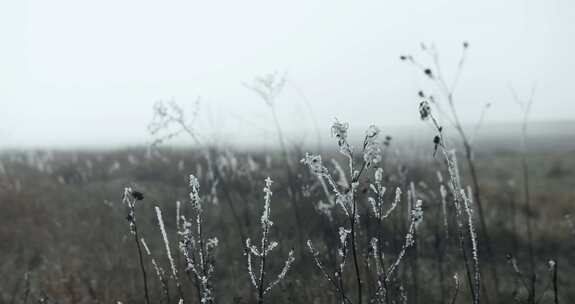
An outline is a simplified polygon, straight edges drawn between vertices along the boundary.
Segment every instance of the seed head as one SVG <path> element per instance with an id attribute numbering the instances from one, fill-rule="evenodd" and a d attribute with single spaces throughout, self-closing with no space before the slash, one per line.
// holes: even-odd
<path id="1" fill-rule="evenodd" d="M 424 100 L 419 105 L 419 111 L 421 119 L 424 120 L 428 119 L 431 114 L 431 108 L 428 102 Z"/>
<path id="2" fill-rule="evenodd" d="M 138 201 L 140 201 L 144 199 L 144 196 L 142 192 L 136 191 L 132 191 L 131 194 L 134 199 Z"/>
<path id="3" fill-rule="evenodd" d="M 510 253 L 506 253 L 506 259 L 509 261 L 513 259 L 513 255 Z"/>
<path id="4" fill-rule="evenodd" d="M 435 135 L 434 140 L 433 138 L 433 142 L 436 146 L 437 145 L 440 143 L 440 137 L 439 135 Z"/>

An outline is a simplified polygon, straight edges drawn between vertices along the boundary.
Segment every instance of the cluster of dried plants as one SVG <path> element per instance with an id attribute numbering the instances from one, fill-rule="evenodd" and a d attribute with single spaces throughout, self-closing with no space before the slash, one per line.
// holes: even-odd
<path id="1" fill-rule="evenodd" d="M 222 269 L 234 268 L 235 286 L 246 286 L 243 297 L 234 297 L 234 303 L 270 303 L 299 293 L 298 298 L 317 303 L 363 304 L 427 303 L 425 296 L 435 292 L 441 303 L 501 303 L 501 299 L 530 304 L 542 303 L 546 300 L 558 304 L 560 297 L 559 261 L 554 258 L 546 259 L 547 275 L 539 275 L 534 247 L 529 163 L 527 157 L 527 127 L 533 96 L 523 102 L 513 90 L 514 98 L 523 111 L 521 164 L 527 237 L 528 272 L 522 272 L 520 259 L 514 254 L 498 252 L 491 235 L 498 227 L 490 227 L 475 156 L 474 136 L 465 129 L 459 116 L 455 94 L 469 46 L 465 41 L 453 81 L 449 84 L 442 72 L 437 48 L 422 45 L 422 52 L 430 56 L 430 68 L 410 54 L 400 57 L 423 72 L 437 93 L 418 92 L 417 110 L 422 121 L 430 125 L 433 133 L 427 151 L 438 166 L 436 179 L 427 179 L 411 174 L 401 160 L 392 161 L 391 137 L 375 125 L 368 126 L 358 148 L 349 137 L 350 124 L 335 119 L 329 130 L 338 151 L 329 155 L 320 144 L 315 153 L 306 153 L 290 148 L 277 114 L 277 101 L 286 83 L 286 76 L 275 73 L 255 78 L 252 84 L 243 84 L 258 95 L 270 110 L 278 141 L 281 158 L 280 170 L 271 170 L 271 157 L 259 162 L 250 157 L 240 160 L 231 150 L 215 145 L 201 136 L 194 126 L 198 113 L 187 116 L 179 104 L 158 102 L 154 107 L 154 118 L 147 128 L 154 139 L 147 157 L 162 159 L 161 144 L 182 134 L 189 136 L 196 146 L 194 151 L 202 160 L 192 172 L 178 172 L 187 177 L 189 198 L 177 200 L 174 206 L 160 202 L 133 184 L 125 188 L 122 197 L 128 223 L 130 244 L 137 262 L 141 292 L 137 303 L 220 303 L 229 299 L 230 287 L 223 284 Z M 294 216 L 291 227 L 282 226 L 282 218 L 272 221 L 272 208 L 281 208 L 286 201 Z M 10 303 L 31 303 L 30 274 L 23 278 L 24 291 L 21 297 L 12 296 Z M 210 211 L 225 201 L 225 209 L 220 206 L 216 210 L 230 213 L 234 223 L 224 227 Z M 141 208 L 153 205 L 154 216 L 152 220 L 142 220 Z M 262 181 L 256 173 L 264 171 L 267 177 L 264 181 L 263 200 L 258 189 Z M 311 231 L 310 217 L 321 224 L 322 232 Z M 497 262 L 504 256 L 508 265 L 506 272 L 497 269 Z M 461 174 L 457 157 L 465 159 L 467 171 Z M 475 131 L 480 128 L 487 105 L 482 110 Z M 568 214 L 565 218 L 575 236 L 575 226 Z M 294 239 L 283 239 L 288 229 L 293 230 Z M 511 290 L 502 290 L 504 278 L 508 279 Z M 306 290 L 306 285 L 313 285 L 320 293 Z M 48 304 L 49 298 L 43 295 L 37 301 Z M 273 193 L 283 193 L 284 202 L 277 196 Z M 153 231 L 144 225 L 154 222 Z"/>

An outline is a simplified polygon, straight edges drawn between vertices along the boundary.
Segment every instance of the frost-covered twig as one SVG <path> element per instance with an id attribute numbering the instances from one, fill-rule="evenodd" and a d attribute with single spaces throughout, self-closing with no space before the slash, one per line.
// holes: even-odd
<path id="1" fill-rule="evenodd" d="M 150 250 L 144 238 L 141 238 L 140 240 L 143 247 L 144 247 L 145 251 L 150 258 L 155 271 L 162 286 L 162 289 L 165 297 L 166 303 L 170 303 L 169 287 L 168 282 L 166 278 L 164 269 L 159 265 L 157 263 L 155 259 L 152 255 Z"/>
<path id="2" fill-rule="evenodd" d="M 464 189 L 460 190 L 463 198 L 464 205 L 467 216 L 467 220 L 468 231 L 470 238 L 474 272 L 474 277 L 475 289 L 479 294 L 480 284 L 480 276 L 479 261 L 477 241 L 477 237 L 474 226 L 473 221 L 473 213 L 471 205 L 472 203 L 471 198 L 472 196 L 470 187 L 468 187 L 468 194 L 466 195 Z"/>
<path id="3" fill-rule="evenodd" d="M 339 265 L 333 277 L 328 270 L 324 266 L 319 256 L 319 252 L 315 249 L 311 240 L 308 240 L 307 243 L 308 249 L 312 255 L 315 266 L 319 269 L 322 274 L 326 279 L 333 287 L 334 289 L 339 295 L 343 304 L 351 304 L 352 302 L 347 298 L 343 281 L 343 268 L 345 264 L 346 251 L 344 242 L 344 246 L 338 249 L 338 255 L 340 259 Z"/>
<path id="4" fill-rule="evenodd" d="M 352 260 L 354 268 L 357 287 L 357 303 L 363 303 L 363 284 L 358 261 L 359 255 L 357 245 L 357 227 L 359 219 L 359 213 L 356 198 L 356 193 L 359 186 L 359 181 L 362 174 L 367 169 L 380 162 L 382 158 L 382 151 L 380 143 L 376 141 L 381 130 L 375 126 L 370 126 L 366 132 L 361 150 L 363 155 L 362 162 L 359 169 L 355 169 L 354 162 L 353 148 L 348 141 L 348 132 L 349 124 L 335 120 L 331 128 L 332 136 L 336 138 L 340 153 L 344 155 L 348 160 L 349 172 L 351 182 L 348 187 L 347 180 L 342 173 L 343 170 L 339 169 L 340 175 L 340 180 L 344 180 L 344 185 L 336 183 L 326 167 L 322 163 L 321 155 L 312 155 L 307 153 L 301 162 L 307 165 L 314 174 L 321 180 L 325 179 L 331 188 L 335 196 L 336 205 L 341 206 L 349 222 L 348 228 L 340 227 L 340 241 L 346 241 L 348 233 L 350 240 L 350 245 Z M 323 267 L 315 254 L 316 266 L 323 272 Z M 335 273 L 343 273 L 344 258 L 340 264 L 341 270 Z M 343 288 L 337 287 L 336 291 L 344 296 Z M 311 244 L 308 240 L 308 247 L 312 250 Z M 342 252 L 340 247 L 337 252 Z M 340 275 L 340 280 L 344 279 Z M 381 213 L 382 218 L 385 215 Z M 341 247 L 347 248 L 347 245 Z M 343 185 L 344 189 L 340 190 Z"/>
<path id="5" fill-rule="evenodd" d="M 457 297 L 460 289 L 460 282 L 457 273 L 452 277 L 454 278 L 455 288 L 453 296 L 450 302 L 450 304 L 455 304 L 456 302 Z"/>
<path id="6" fill-rule="evenodd" d="M 557 261 L 555 260 L 550 260 L 548 264 L 552 272 L 552 276 L 554 299 L 554 304 L 559 304 L 558 285 L 558 268 Z"/>
<path id="7" fill-rule="evenodd" d="M 389 281 L 393 277 L 394 273 L 397 269 L 406 253 L 407 249 L 415 244 L 414 236 L 417 228 L 423 220 L 423 216 L 422 201 L 418 199 L 410 212 L 410 222 L 408 231 L 405 237 L 405 240 L 401 250 L 395 261 L 389 268 L 386 275 L 386 280 Z"/>
<path id="8" fill-rule="evenodd" d="M 183 133 L 187 134 L 191 137 L 195 144 L 199 145 L 201 142 L 198 132 L 193 128 L 193 124 L 197 118 L 199 105 L 199 98 L 195 105 L 195 110 L 192 114 L 191 120 L 186 116 L 184 111 L 174 100 L 167 102 L 159 101 L 154 104 L 153 111 L 154 111 L 152 120 L 148 125 L 148 131 L 154 138 L 153 142 L 151 143 L 150 148 L 154 149 L 161 144 Z"/>
<path id="9" fill-rule="evenodd" d="M 453 201 L 456 211 L 456 217 L 459 245 L 462 255 L 473 302 L 476 304 L 479 303 L 479 298 L 480 288 L 477 288 L 477 281 L 473 278 L 480 278 L 479 271 L 479 263 L 474 269 L 474 274 L 472 274 L 469 264 L 470 263 L 465 245 L 465 234 L 463 210 L 462 209 L 465 204 L 465 199 L 460 177 L 455 152 L 447 147 L 443 132 L 443 128 L 433 114 L 430 105 L 427 101 L 422 101 L 419 106 L 419 113 L 422 120 L 430 120 L 437 133 L 433 140 L 435 147 L 435 151 L 440 150 L 447 165 L 449 177 L 449 188 L 454 197 Z M 477 248 L 475 245 L 475 254 L 477 254 Z M 494 278 L 498 277 L 494 271 Z"/>
<path id="10" fill-rule="evenodd" d="M 167 257 L 169 261 L 171 272 L 172 277 L 176 283 L 179 292 L 180 298 L 184 298 L 182 287 L 178 276 L 178 272 L 176 266 L 175 261 L 172 254 L 169 242 L 162 215 L 161 210 L 157 205 L 155 209 L 159 227 L 162 235 L 162 239 L 165 247 Z"/>
<path id="11" fill-rule="evenodd" d="M 377 236 L 372 238 L 370 244 L 373 258 L 375 263 L 376 285 L 376 290 L 375 294 L 370 301 L 370 303 L 389 303 L 387 271 L 384 266 L 383 247 L 383 221 L 391 215 L 398 205 L 401 199 L 402 190 L 398 187 L 396 187 L 394 200 L 392 201 L 390 206 L 385 211 L 385 201 L 384 197 L 386 189 L 383 185 L 383 168 L 379 168 L 375 170 L 374 183 L 370 184 L 371 191 L 375 193 L 375 197 L 368 197 L 368 201 L 371 205 L 373 216 L 375 217 L 377 224 Z"/>
<path id="12" fill-rule="evenodd" d="M 385 201 L 384 197 L 387 189 L 384 187 L 382 182 L 383 178 L 383 168 L 378 168 L 375 173 L 374 183 L 370 184 L 371 190 L 376 194 L 376 198 L 370 197 L 367 198 L 372 208 L 373 215 L 380 225 L 384 219 L 388 218 L 395 209 L 400 201 L 402 192 L 398 186 L 395 191 L 395 195 L 394 199 L 389 207 L 384 211 Z"/>
<path id="13" fill-rule="evenodd" d="M 250 281 L 257 291 L 257 298 L 258 304 L 264 304 L 264 296 L 270 292 L 273 288 L 284 279 L 295 259 L 294 257 L 293 250 L 290 250 L 283 268 L 275 280 L 266 283 L 266 259 L 270 252 L 280 244 L 274 241 L 269 241 L 269 233 L 273 223 L 270 218 L 271 216 L 271 199 L 272 195 L 271 186 L 273 182 L 269 177 L 265 179 L 264 196 L 264 209 L 261 218 L 261 236 L 259 248 L 255 245 L 252 245 L 250 238 L 246 239 L 245 255 L 247 256 L 247 265 Z M 252 257 L 258 258 L 259 270 L 256 275 L 253 265 Z"/>
<path id="14" fill-rule="evenodd" d="M 218 244 L 218 239 L 214 237 L 207 240 L 203 234 L 203 208 L 201 198 L 199 194 L 199 183 L 197 179 L 194 175 L 189 175 L 190 201 L 195 218 L 194 223 L 182 216 L 182 220 L 183 224 L 179 233 L 182 237 L 179 244 L 180 250 L 183 253 L 186 264 L 186 274 L 192 276 L 198 290 L 198 295 L 200 303 L 214 303 L 215 299 L 213 288 L 212 278 L 215 268 L 215 261 L 214 254 Z"/>

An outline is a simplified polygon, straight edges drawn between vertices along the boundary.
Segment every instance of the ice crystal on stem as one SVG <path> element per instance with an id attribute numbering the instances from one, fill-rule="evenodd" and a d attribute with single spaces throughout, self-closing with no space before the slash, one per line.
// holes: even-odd
<path id="1" fill-rule="evenodd" d="M 347 139 L 349 126 L 348 123 L 341 123 L 336 119 L 331 128 L 331 133 L 337 140 L 338 145 L 340 153 L 341 153 L 351 158 L 352 152 L 352 148 Z"/>
<path id="2" fill-rule="evenodd" d="M 162 237 L 166 251 L 167 256 L 170 264 L 171 273 L 174 280 L 175 281 L 181 297 L 183 293 L 180 281 L 179 282 L 178 274 L 175 261 L 172 254 L 164 223 L 162 215 L 161 210 L 157 205 L 155 209 L 160 230 L 161 230 Z"/>
<path id="3" fill-rule="evenodd" d="M 404 244 L 398 256 L 393 264 L 389 268 L 386 276 L 386 280 L 390 280 L 395 272 L 399 266 L 407 251 L 407 249 L 415 244 L 415 233 L 417 228 L 423 220 L 422 200 L 417 200 L 414 206 L 410 212 L 410 222 L 408 232 L 405 237 Z"/>
<path id="4" fill-rule="evenodd" d="M 246 239 L 245 246 L 245 254 L 247 258 L 247 264 L 249 279 L 252 284 L 257 291 L 257 299 L 260 304 L 264 303 L 264 296 L 268 293 L 278 284 L 284 279 L 295 259 L 293 254 L 293 250 L 290 250 L 283 268 L 275 280 L 266 283 L 266 259 L 273 249 L 277 247 L 280 243 L 269 240 L 269 235 L 270 229 L 273 225 L 271 219 L 271 200 L 273 193 L 271 189 L 273 181 L 268 177 L 265 181 L 265 186 L 263 190 L 264 194 L 264 209 L 261 218 L 261 238 L 259 248 L 251 243 L 251 238 Z M 254 270 L 254 258 L 258 260 L 259 266 L 258 270 Z"/>
<path id="5" fill-rule="evenodd" d="M 363 157 L 367 167 L 371 167 L 371 166 L 380 162 L 382 158 L 382 149 L 380 143 L 377 142 L 377 140 L 380 130 L 377 126 L 371 125 L 366 132 L 363 147 Z"/>
<path id="6" fill-rule="evenodd" d="M 189 203 L 191 204 L 195 219 L 194 223 L 182 216 L 183 227 L 179 233 L 182 238 L 180 241 L 180 250 L 183 254 L 186 262 L 186 271 L 193 279 L 199 292 L 200 300 L 201 303 L 213 303 L 215 299 L 213 292 L 212 276 L 215 270 L 215 251 L 219 243 L 218 238 L 205 238 L 203 230 L 203 212 L 202 203 L 200 195 L 200 186 L 198 180 L 194 175 L 189 175 L 190 197 Z"/>

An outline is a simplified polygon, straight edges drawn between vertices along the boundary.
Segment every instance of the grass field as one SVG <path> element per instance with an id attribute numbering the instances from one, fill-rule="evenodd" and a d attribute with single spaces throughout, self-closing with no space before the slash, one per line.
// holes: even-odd
<path id="1" fill-rule="evenodd" d="M 200 288 L 191 271 L 186 271 L 183 253 L 178 247 L 182 222 L 176 220 L 178 211 L 189 219 L 196 211 L 190 200 L 189 174 L 196 175 L 200 185 L 203 233 L 206 238 L 217 237 L 219 244 L 212 254 L 214 271 L 210 278 L 209 287 L 218 303 L 254 303 L 259 293 L 250 282 L 245 251 L 245 237 L 259 241 L 262 225 L 261 214 L 264 207 L 264 179 L 269 176 L 272 180 L 270 239 L 280 242 L 266 261 L 267 282 L 271 282 L 281 270 L 291 248 L 295 259 L 285 277 L 265 298 L 268 303 L 333 303 L 345 301 L 320 271 L 305 243 L 310 238 L 320 259 L 330 274 L 338 271 L 341 229 L 350 225 L 342 207 L 317 207 L 329 201 L 317 177 L 303 164 L 297 161 L 305 156 L 301 151 L 289 151 L 290 177 L 281 151 L 234 151 L 230 149 L 208 149 L 162 148 L 152 156 L 143 148 L 119 150 L 95 151 L 6 151 L 1 155 L 0 196 L 0 303 L 144 303 L 143 283 L 137 248 L 127 220 L 128 208 L 122 201 L 124 186 L 143 193 L 144 199 L 136 201 L 137 223 L 140 237 L 144 237 L 151 250 L 151 257 L 144 254 L 143 264 L 146 271 L 150 298 L 153 303 L 177 303 L 180 297 L 188 303 L 197 303 Z M 530 140 L 534 148 L 527 153 L 529 164 L 531 214 L 525 214 L 519 149 L 512 142 L 518 138 L 510 136 L 489 140 L 480 145 L 475 156 L 492 253 L 487 257 L 484 235 L 480 229 L 475 209 L 471 218 L 477 231 L 482 303 L 530 303 L 529 242 L 533 249 L 536 303 L 553 303 L 555 286 L 561 303 L 575 302 L 574 255 L 575 228 L 567 215 L 574 212 L 575 187 L 575 145 L 568 135 L 553 136 L 533 136 Z M 385 150 L 383 160 L 360 177 L 356 198 L 358 219 L 356 223 L 355 241 L 364 303 L 377 296 L 378 279 L 371 238 L 378 235 L 383 264 L 389 267 L 401 252 L 409 228 L 411 199 L 422 200 L 423 220 L 387 288 L 386 303 L 473 303 L 458 241 L 457 213 L 448 193 L 446 208 L 447 216 L 443 216 L 438 171 L 446 181 L 449 174 L 440 156 L 433 157 L 433 144 L 414 147 L 393 142 Z M 382 179 L 386 189 L 384 208 L 390 208 L 396 186 L 404 192 L 396 209 L 381 223 L 372 212 L 367 198 L 374 195 L 368 184 L 373 182 L 376 167 L 384 168 Z M 349 302 L 358 303 L 356 272 L 351 261 L 351 248 L 343 248 L 349 257 L 341 272 L 342 284 Z M 334 145 L 324 147 L 323 162 L 342 187 L 346 183 L 330 161 L 334 159 L 346 170 L 346 157 L 338 153 Z M 154 208 L 160 206 L 179 277 L 173 277 Z M 164 270 L 165 287 L 155 273 L 150 257 Z M 468 173 L 460 156 L 463 185 L 469 185 Z M 531 241 L 526 234 L 526 218 L 530 219 L 533 227 Z M 553 267 L 549 267 L 550 259 L 556 262 L 557 284 L 553 284 Z M 453 275 L 458 274 L 460 288 L 457 297 Z M 492 271 L 496 271 L 499 285 L 493 283 Z"/>

